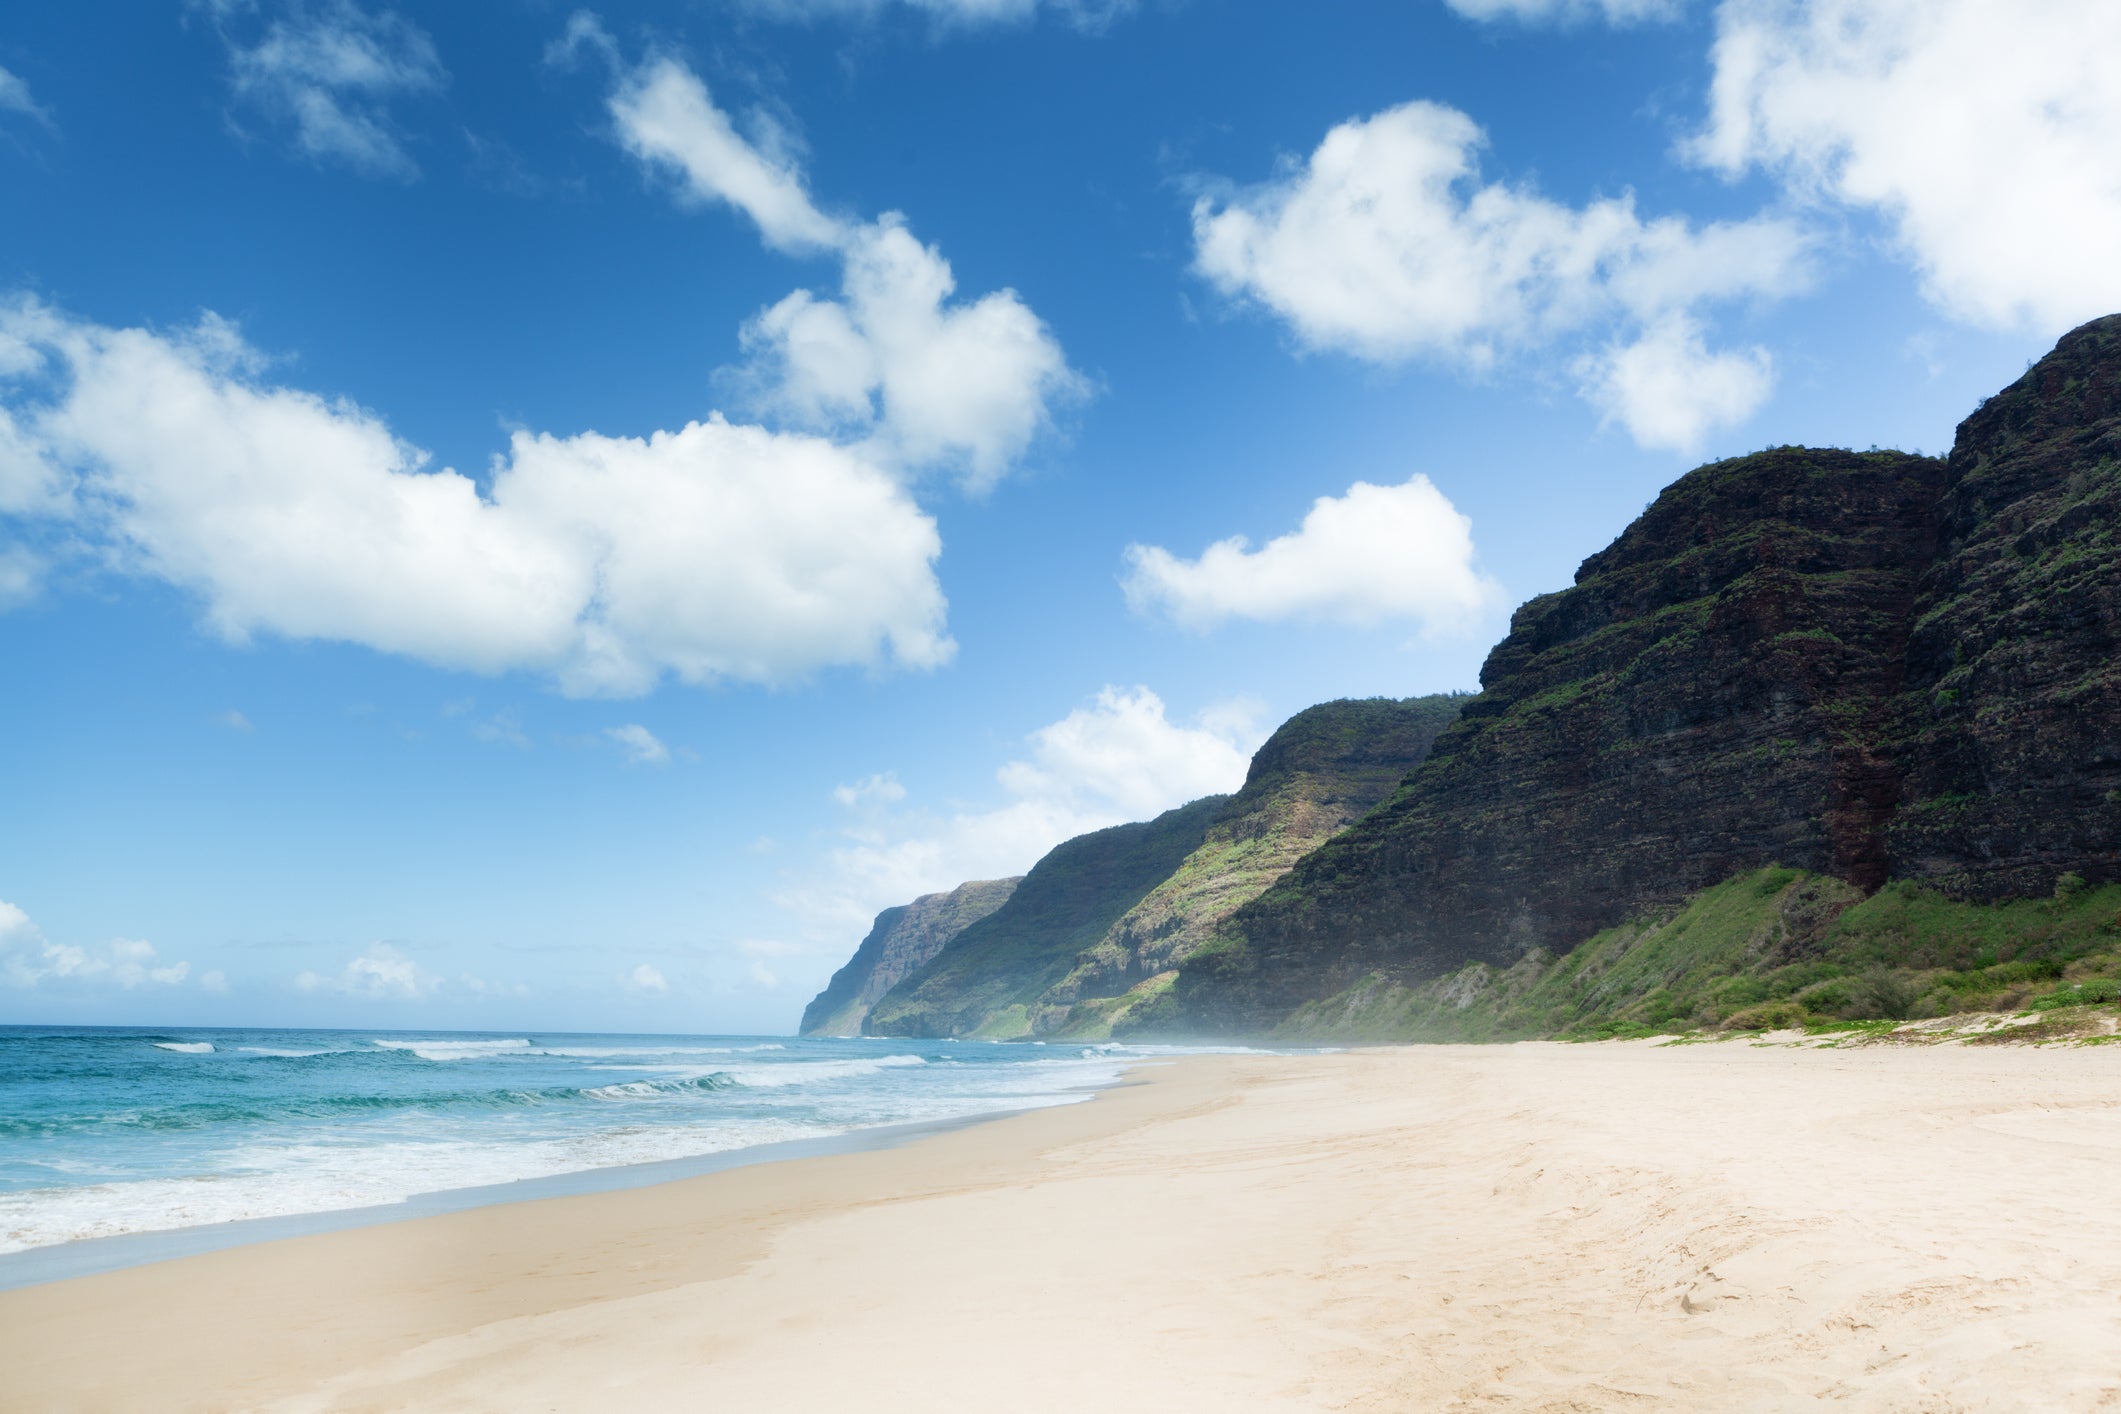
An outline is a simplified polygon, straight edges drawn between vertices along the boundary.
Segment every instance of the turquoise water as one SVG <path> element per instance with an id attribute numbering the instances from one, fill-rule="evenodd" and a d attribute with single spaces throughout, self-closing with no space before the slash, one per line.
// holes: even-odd
<path id="1" fill-rule="evenodd" d="M 0 1027 L 0 1253 L 101 1236 L 395 1203 L 417 1194 L 722 1152 L 752 1145 L 1071 1102 L 1115 1081 L 1128 1065 L 1175 1048 L 693 1036 Z"/>

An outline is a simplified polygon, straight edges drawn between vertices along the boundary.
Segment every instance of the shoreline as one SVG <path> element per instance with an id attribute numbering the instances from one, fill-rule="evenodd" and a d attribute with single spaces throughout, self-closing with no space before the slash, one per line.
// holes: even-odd
<path id="1" fill-rule="evenodd" d="M 1030 1112 L 1017 1109 L 867 1127 L 801 1139 L 774 1141 L 676 1158 L 571 1171 L 493 1184 L 467 1186 L 413 1194 L 398 1202 L 128 1232 L 0 1253 L 0 1293 L 256 1244 L 369 1227 L 486 1207 L 553 1198 L 627 1191 L 751 1166 L 895 1147 L 932 1135 Z M 1099 1087 L 1051 1108 L 1084 1103 L 1108 1087 Z"/>
<path id="2" fill-rule="evenodd" d="M 528 1200 L 256 1244 L 0 1293 L 0 1407 L 25 1409 L 518 1410 L 874 1409 L 912 1411 L 1000 1401 L 1029 1410 L 1582 1408 L 1776 1410 L 1827 1398 L 1875 1409 L 2109 1409 L 2121 1404 L 2121 1234 L 2109 1222 L 2112 1162 L 2121 1154 L 2121 1049 L 1659 1047 L 1622 1042 L 1187 1057 L 1142 1067 L 1087 1102 L 1009 1115 L 888 1148 L 760 1164 L 628 1190 Z"/>

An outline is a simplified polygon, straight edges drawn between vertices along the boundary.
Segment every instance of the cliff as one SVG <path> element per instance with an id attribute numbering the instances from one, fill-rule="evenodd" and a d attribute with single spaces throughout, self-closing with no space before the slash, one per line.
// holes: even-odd
<path id="1" fill-rule="evenodd" d="M 1962 425 L 1950 459 L 1785 448 L 1704 467 L 1675 482 L 1613 545 L 1583 563 L 1572 588 L 1527 602 L 1482 670 L 1482 689 L 1392 800 L 1311 854 L 1225 923 L 1179 972 L 1169 1002 L 1175 1027 L 1212 1032 L 1266 1032 L 1311 1003 L 1361 987 L 1415 989 L 1473 964 L 1506 971 L 1528 957 L 1558 955 L 1633 918 L 1669 916 L 1698 892 L 1774 863 L 1844 881 L 1858 898 L 1898 876 L 1984 900 L 2049 893 L 2068 871 L 2098 885 L 2121 875 L 2121 694 L 2115 652 L 2121 571 L 2114 540 L 2121 495 L 2121 316 L 2085 326 Z"/>
<path id="2" fill-rule="evenodd" d="M 1117 826 L 1071 839 L 1049 852 L 1022 880 L 1003 906 L 963 930 L 925 966 L 900 982 L 877 1001 L 861 1025 L 865 1035 L 1021 1037 L 1028 1029 L 1027 1006 L 1068 972 L 1079 954 L 1099 939 L 1196 848 L 1229 797 L 1212 796 L 1168 812 L 1148 822 Z"/>
<path id="3" fill-rule="evenodd" d="M 851 959 L 833 975 L 825 989 L 807 1007 L 800 1024 L 800 1035 L 859 1036 L 862 1022 L 878 999 L 936 955 L 961 931 L 1003 906 L 1022 880 L 1012 879 L 969 882 L 947 892 L 924 895 L 912 903 L 883 910 Z"/>
<path id="4" fill-rule="evenodd" d="M 1199 847 L 1076 959 L 1070 973 L 1029 1004 L 1029 1025 L 1035 1035 L 1095 1039 L 1155 1025 L 1176 968 L 1208 941 L 1235 910 L 1264 891 L 1303 855 L 1377 806 L 1425 756 L 1438 733 L 1454 721 L 1466 695 L 1441 694 L 1419 698 L 1333 701 L 1307 709 L 1285 722 L 1254 755 L 1245 784 L 1210 825 Z"/>
<path id="5" fill-rule="evenodd" d="M 1922 576 L 1907 651 L 1907 681 L 1895 745 L 1906 794 L 1887 831 L 1891 872 L 1959 894 L 1988 899 L 2045 894 L 2064 871 L 2101 883 L 2121 877 L 2121 315 L 2084 326 L 1962 424 L 1949 460 L 1934 557 Z"/>

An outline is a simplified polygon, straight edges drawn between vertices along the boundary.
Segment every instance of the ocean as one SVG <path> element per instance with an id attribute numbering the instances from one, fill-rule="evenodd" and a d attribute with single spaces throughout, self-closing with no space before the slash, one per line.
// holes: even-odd
<path id="1" fill-rule="evenodd" d="M 940 1121 L 1070 1103 L 1116 1081 L 1128 1065 L 1183 1048 L 1115 1045 L 520 1033 L 0 1027 L 0 1254 L 102 1237 L 401 1203 L 420 1195 L 698 1156 L 911 1123 Z"/>

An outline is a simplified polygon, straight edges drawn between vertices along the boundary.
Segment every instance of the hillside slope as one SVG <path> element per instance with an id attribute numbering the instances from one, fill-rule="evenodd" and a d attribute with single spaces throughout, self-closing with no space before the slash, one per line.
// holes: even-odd
<path id="1" fill-rule="evenodd" d="M 1097 1039 L 1154 1021 L 1157 1003 L 1181 963 L 1209 940 L 1232 912 L 1264 891 L 1299 858 L 1377 806 L 1425 756 L 1436 736 L 1456 718 L 1466 694 L 1441 694 L 1411 699 L 1338 700 L 1309 708 L 1286 721 L 1253 756 L 1246 782 L 1210 826 L 1200 846 L 1078 958 L 1068 974 L 1029 1005 L 1029 1022 L 1036 1035 Z"/>
<path id="2" fill-rule="evenodd" d="M 1170 1025 L 1198 1032 L 1259 1033 L 1362 982 L 1412 989 L 1475 962 L 1505 970 L 1535 951 L 1556 955 L 1633 918 L 1667 914 L 1695 893 L 1773 863 L 1840 879 L 1863 894 L 1898 876 L 1984 899 L 2046 894 L 2071 870 L 2096 886 L 2121 876 L 2121 574 L 2121 316 L 2085 326 L 1962 425 L 1951 459 L 1784 448 L 1699 468 L 1673 485 L 1564 591 L 1527 602 L 1482 671 L 1483 690 L 1392 800 L 1300 862 L 1179 970 Z"/>
<path id="3" fill-rule="evenodd" d="M 807 1007 L 799 1027 L 800 1035 L 855 1036 L 872 1006 L 895 985 L 932 959 L 957 934 L 1004 905 L 1022 879 L 968 882 L 951 891 L 924 895 L 910 904 L 884 909 L 848 963 L 834 973 L 825 989 Z"/>
<path id="4" fill-rule="evenodd" d="M 1146 822 L 1117 826 L 1071 839 L 1051 851 L 1024 877 L 1006 903 L 959 934 L 925 966 L 880 998 L 863 1021 L 864 1035 L 1020 1037 L 1028 1031 L 1027 1005 L 1069 971 L 1075 959 L 1195 850 L 1229 797 L 1212 795 Z"/>

